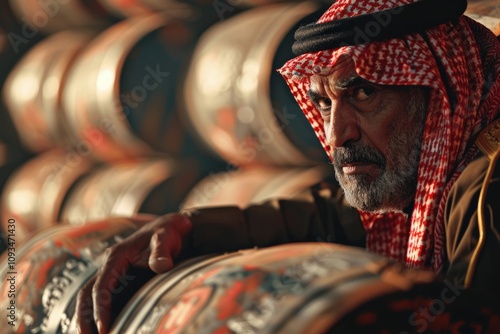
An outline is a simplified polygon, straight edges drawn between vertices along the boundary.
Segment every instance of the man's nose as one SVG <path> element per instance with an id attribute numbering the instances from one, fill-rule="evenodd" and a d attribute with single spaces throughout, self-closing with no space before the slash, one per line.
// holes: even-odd
<path id="1" fill-rule="evenodd" d="M 332 103 L 330 117 L 328 122 L 325 122 L 325 133 L 327 142 L 332 148 L 341 147 L 352 141 L 356 141 L 360 139 L 361 133 L 356 112 L 353 107 L 347 103 L 339 102 Z"/>

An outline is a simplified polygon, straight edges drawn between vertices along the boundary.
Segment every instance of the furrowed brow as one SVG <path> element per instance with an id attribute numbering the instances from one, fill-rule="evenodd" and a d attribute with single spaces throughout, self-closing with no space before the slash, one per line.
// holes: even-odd
<path id="1" fill-rule="evenodd" d="M 359 85 L 369 83 L 366 80 L 356 75 L 351 77 L 340 80 L 335 83 L 335 87 L 336 89 L 345 90 Z"/>
<path id="2" fill-rule="evenodd" d="M 309 96 L 310 101 L 314 102 L 317 101 L 320 97 L 320 93 L 312 90 L 310 88 L 307 92 L 308 98 Z"/>

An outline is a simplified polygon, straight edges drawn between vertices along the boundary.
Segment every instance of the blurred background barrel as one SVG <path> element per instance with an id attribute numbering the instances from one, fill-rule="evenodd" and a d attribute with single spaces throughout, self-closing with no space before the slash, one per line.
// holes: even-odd
<path id="1" fill-rule="evenodd" d="M 164 156 L 149 157 L 141 160 L 125 161 L 113 164 L 99 163 L 86 156 L 82 156 L 73 151 L 54 149 L 36 156 L 15 170 L 9 178 L 3 190 L 0 203 L 2 225 L 5 229 L 10 218 L 15 219 L 17 223 L 16 238 L 18 242 L 24 241 L 31 233 L 60 222 L 80 225 L 91 221 L 108 217 L 129 217 L 139 213 L 146 213 L 158 215 L 178 211 L 184 199 L 194 186 L 208 174 L 195 161 L 174 159 Z"/>
<path id="2" fill-rule="evenodd" d="M 235 205 L 242 207 L 263 202 L 263 201 L 275 198 L 285 199 L 290 198 L 298 199 L 310 197 L 310 189 L 324 182 L 335 182 L 333 169 L 328 164 L 311 167 L 290 167 L 264 166 L 249 166 L 230 171 L 215 173 L 206 177 L 195 185 L 186 197 L 182 204 L 183 209 L 199 207 Z"/>
<path id="3" fill-rule="evenodd" d="M 175 12 L 179 11 L 192 10 L 193 7 L 185 1 L 167 0 L 98 0 L 100 4 L 110 12 L 120 17 L 130 17 L 159 12 Z"/>
<path id="4" fill-rule="evenodd" d="M 303 2 L 298 4 L 291 3 L 264 6 L 249 10 L 217 24 L 206 31 L 198 43 L 189 70 L 185 86 L 185 100 L 188 118 L 195 129 L 224 159 L 236 165 L 265 164 L 296 166 L 313 165 L 326 161 L 326 156 L 312 129 L 280 75 L 275 71 L 287 60 L 293 58 L 290 46 L 292 42 L 295 28 L 303 22 L 310 22 L 322 12 L 316 2 Z"/>
<path id="5" fill-rule="evenodd" d="M 7 0 L 10 5 L 14 14 L 24 27 L 24 31 L 29 34 L 41 32 L 46 35 L 67 29 L 78 28 L 90 28 L 101 29 L 112 24 L 118 20 L 108 12 L 95 0 Z"/>
<path id="6" fill-rule="evenodd" d="M 158 125 L 158 129 L 147 129 L 153 132 L 158 131 L 162 124 L 160 122 L 167 112 L 166 103 L 173 104 L 168 93 L 175 90 L 175 82 L 169 70 L 169 62 L 165 54 L 167 51 L 162 43 L 160 33 L 157 29 L 166 24 L 169 19 L 159 15 L 154 15 L 130 19 L 120 22 L 99 35 L 76 62 L 69 75 L 66 89 L 63 97 L 64 107 L 68 117 L 68 125 L 73 133 L 81 140 L 94 141 L 93 153 L 103 160 L 122 160 L 139 156 L 143 157 L 151 154 L 153 150 L 130 131 L 130 127 L 137 126 L 145 119 L 150 120 Z M 96 142 L 95 136 L 101 137 L 100 142 Z M 131 65 L 128 72 L 122 68 Z M 144 44 L 138 45 L 142 39 Z M 152 31 L 156 31 L 147 38 Z"/>
<path id="7" fill-rule="evenodd" d="M 1 193 L 7 181 L 16 170 L 24 163 L 29 159 L 30 155 L 22 149 L 18 147 L 12 145 L 0 140 L 0 193 Z M 4 225 L 0 223 L 0 255 L 6 249 L 7 245 L 6 234 L 7 234 L 2 225 Z M 0 210 L 0 217 L 1 215 L 1 208 Z M 1 202 L 2 197 L 0 197 Z"/>
<path id="8" fill-rule="evenodd" d="M 90 31 L 74 31 L 68 30 L 51 35 L 35 45 L 16 65 L 11 71 L 4 87 L 3 96 L 8 109 L 23 143 L 27 148 L 34 152 L 40 152 L 60 146 L 64 147 L 71 143 L 64 119 L 65 115 L 61 109 L 61 96 L 66 84 L 67 72 L 80 51 L 88 44 L 95 34 Z"/>
<path id="9" fill-rule="evenodd" d="M 146 213 L 159 215 L 178 211 L 183 200 L 192 187 L 206 175 L 195 162 L 169 158 L 164 156 L 157 156 L 136 160 L 98 166 L 76 183 L 67 195 L 59 217 L 60 221 L 76 225 L 84 224 L 89 221 L 117 216 L 128 217 L 140 213 Z"/>
<path id="10" fill-rule="evenodd" d="M 0 1 L 0 92 L 2 92 L 9 74 L 26 52 L 42 38 L 38 34 L 30 38 L 25 38 L 21 36 L 21 27 L 13 15 L 7 1 Z M 0 102 L 0 142 L 9 152 L 10 161 L 16 160 L 16 158 L 24 158 L 29 155 L 25 147 L 22 145 L 19 134 L 13 124 L 11 116 L 4 102 L 3 93 L 1 93 Z M 22 38 L 22 42 L 18 40 Z"/>
<path id="11" fill-rule="evenodd" d="M 201 20 L 197 12 L 188 12 L 186 17 L 179 17 L 168 12 L 135 16 L 121 21 L 98 35 L 76 61 L 69 74 L 63 97 L 63 108 L 67 116 L 68 126 L 78 139 L 90 141 L 93 145 L 93 154 L 104 161 L 116 161 L 148 156 L 156 151 L 170 154 L 174 157 L 197 156 L 204 163 L 217 163 L 215 156 L 198 137 L 183 124 L 181 117 L 183 110 L 178 100 L 179 85 L 190 58 L 190 53 L 201 30 L 213 23 L 214 15 L 207 15 Z"/>
<path id="12" fill-rule="evenodd" d="M 31 232 L 53 225 L 58 221 L 61 208 L 68 192 L 77 180 L 91 169 L 94 163 L 87 159 L 59 149 L 55 149 L 39 155 L 29 160 L 15 171 L 8 180 L 2 192 L 0 207 L 1 213 L 1 223 L 5 230 L 9 219 L 16 219 L 16 242 L 22 242 Z"/>
<path id="13" fill-rule="evenodd" d="M 37 34 L 28 39 L 22 37 L 21 25 L 15 18 L 7 1 L 0 1 L 0 92 L 1 92 L 9 73 L 25 52 L 31 48 L 40 38 Z M 22 144 L 19 134 L 13 125 L 12 120 L 1 96 L 0 99 L 0 193 L 8 179 L 16 169 L 29 159 L 32 155 Z M 6 232 L 0 223 L 0 254 L 6 249 Z"/>

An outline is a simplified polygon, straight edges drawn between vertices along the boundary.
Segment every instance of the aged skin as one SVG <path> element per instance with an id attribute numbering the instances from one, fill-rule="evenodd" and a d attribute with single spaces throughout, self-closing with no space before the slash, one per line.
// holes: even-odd
<path id="1" fill-rule="evenodd" d="M 411 204 L 415 193 L 422 135 L 427 111 L 427 103 L 423 89 L 417 87 L 409 88 L 377 85 L 363 79 L 355 71 L 354 64 L 350 58 L 343 58 L 336 65 L 329 76 L 315 75 L 311 77 L 311 86 L 308 94 L 312 102 L 320 112 L 323 119 L 326 139 L 332 150 L 333 162 L 337 177 L 349 203 L 354 207 L 366 211 L 382 212 L 391 211 L 402 211 Z"/>

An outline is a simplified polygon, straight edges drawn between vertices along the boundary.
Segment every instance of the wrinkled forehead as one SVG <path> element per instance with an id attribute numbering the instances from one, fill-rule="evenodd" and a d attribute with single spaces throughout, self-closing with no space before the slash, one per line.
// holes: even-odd
<path id="1" fill-rule="evenodd" d="M 345 56 L 339 58 L 336 62 L 325 71 L 323 71 L 318 74 L 313 74 L 308 77 L 309 87 L 310 90 L 317 91 L 324 90 L 323 87 L 337 87 L 341 88 L 347 85 L 353 81 L 361 78 L 359 74 L 356 70 L 354 61 L 349 56 Z"/>

